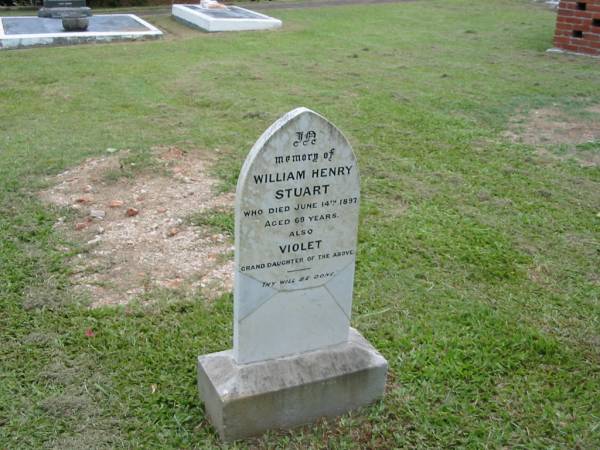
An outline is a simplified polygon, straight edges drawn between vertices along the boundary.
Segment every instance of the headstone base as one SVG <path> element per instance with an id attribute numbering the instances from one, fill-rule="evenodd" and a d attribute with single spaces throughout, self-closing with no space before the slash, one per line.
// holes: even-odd
<path id="1" fill-rule="evenodd" d="M 200 356 L 198 360 L 198 387 L 209 419 L 223 440 L 227 442 L 261 434 L 270 429 L 285 429 L 309 423 L 321 417 L 331 417 L 340 415 L 352 409 L 371 403 L 383 396 L 388 363 L 356 330 L 351 328 L 348 342 L 318 350 L 288 357 L 241 365 L 236 364 L 231 350 Z"/>

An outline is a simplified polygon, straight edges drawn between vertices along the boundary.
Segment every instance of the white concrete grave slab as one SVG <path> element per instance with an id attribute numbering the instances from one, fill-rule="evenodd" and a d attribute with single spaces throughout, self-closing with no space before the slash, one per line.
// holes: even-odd
<path id="1" fill-rule="evenodd" d="M 89 16 L 89 25 L 87 31 L 81 32 L 67 32 L 63 30 L 61 19 L 44 18 L 29 16 L 0 17 L 0 49 L 14 49 L 35 46 L 71 45 L 84 43 L 121 41 L 126 40 L 154 39 L 162 37 L 163 33 L 155 27 L 137 16 L 130 14 L 110 14 Z"/>
<path id="2" fill-rule="evenodd" d="M 201 29 L 208 32 L 261 30 L 279 28 L 282 24 L 281 20 L 243 8 L 236 6 L 227 6 L 223 8 L 205 8 L 197 4 L 174 4 L 172 7 L 172 14 L 175 19 L 192 27 Z"/>
<path id="3" fill-rule="evenodd" d="M 298 108 L 279 118 L 256 142 L 245 161 L 238 180 L 235 205 L 234 350 L 200 356 L 198 363 L 198 385 L 210 419 L 225 441 L 261 433 L 267 429 L 289 427 L 307 423 L 321 416 L 336 415 L 373 401 L 382 396 L 387 372 L 387 362 L 357 331 L 350 328 L 360 194 L 359 176 L 356 158 L 348 141 L 336 127 L 320 115 L 306 108 Z"/>

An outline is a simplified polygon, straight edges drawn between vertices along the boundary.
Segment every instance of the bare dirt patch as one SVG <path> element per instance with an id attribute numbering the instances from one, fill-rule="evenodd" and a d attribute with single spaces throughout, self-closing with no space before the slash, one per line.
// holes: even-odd
<path id="1" fill-rule="evenodd" d="M 124 164 L 131 164 L 127 151 L 101 158 L 86 160 L 80 165 L 61 173 L 52 180 L 52 187 L 40 193 L 42 199 L 55 205 L 76 210 L 73 218 L 60 218 L 56 226 L 85 248 L 72 259 L 72 282 L 77 290 L 90 294 L 93 307 L 124 304 L 149 291 L 162 288 L 192 294 L 200 292 L 205 298 L 213 298 L 231 290 L 233 267 L 231 259 L 233 247 L 229 236 L 186 223 L 186 219 L 190 214 L 212 209 L 230 210 L 233 202 L 233 194 L 215 194 L 216 180 L 208 176 L 209 161 L 198 152 L 185 152 L 176 148 L 160 148 L 142 162 L 148 167 L 128 177 L 117 176 L 128 169 Z"/>
<path id="2" fill-rule="evenodd" d="M 536 146 L 540 156 L 564 160 L 574 159 L 583 167 L 600 167 L 600 153 L 597 149 L 600 144 L 600 105 L 587 108 L 584 112 L 589 113 L 578 117 L 567 113 L 556 107 L 540 109 L 532 111 L 527 115 L 517 115 L 510 120 L 509 130 L 504 133 L 511 141 Z M 561 146 L 561 152 L 554 151 Z"/>

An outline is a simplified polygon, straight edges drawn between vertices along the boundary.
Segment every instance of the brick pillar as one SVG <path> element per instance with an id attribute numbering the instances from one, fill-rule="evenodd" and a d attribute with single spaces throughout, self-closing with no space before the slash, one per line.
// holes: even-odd
<path id="1" fill-rule="evenodd" d="M 559 5 L 554 43 L 555 47 L 563 50 L 596 56 L 600 56 L 600 0 L 587 0 L 573 1 L 561 0 Z"/>

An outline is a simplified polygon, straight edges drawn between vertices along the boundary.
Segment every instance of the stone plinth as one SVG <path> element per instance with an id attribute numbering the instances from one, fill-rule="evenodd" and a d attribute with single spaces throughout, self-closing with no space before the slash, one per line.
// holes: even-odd
<path id="1" fill-rule="evenodd" d="M 357 331 L 351 328 L 349 340 L 345 343 L 298 355 L 246 364 L 237 364 L 231 350 L 200 356 L 198 360 L 198 384 L 201 398 L 204 402 L 207 415 L 223 440 L 228 442 L 260 434 L 271 429 L 285 429 L 309 423 L 321 417 L 333 417 L 377 400 L 383 396 L 387 370 L 387 362 Z"/>

